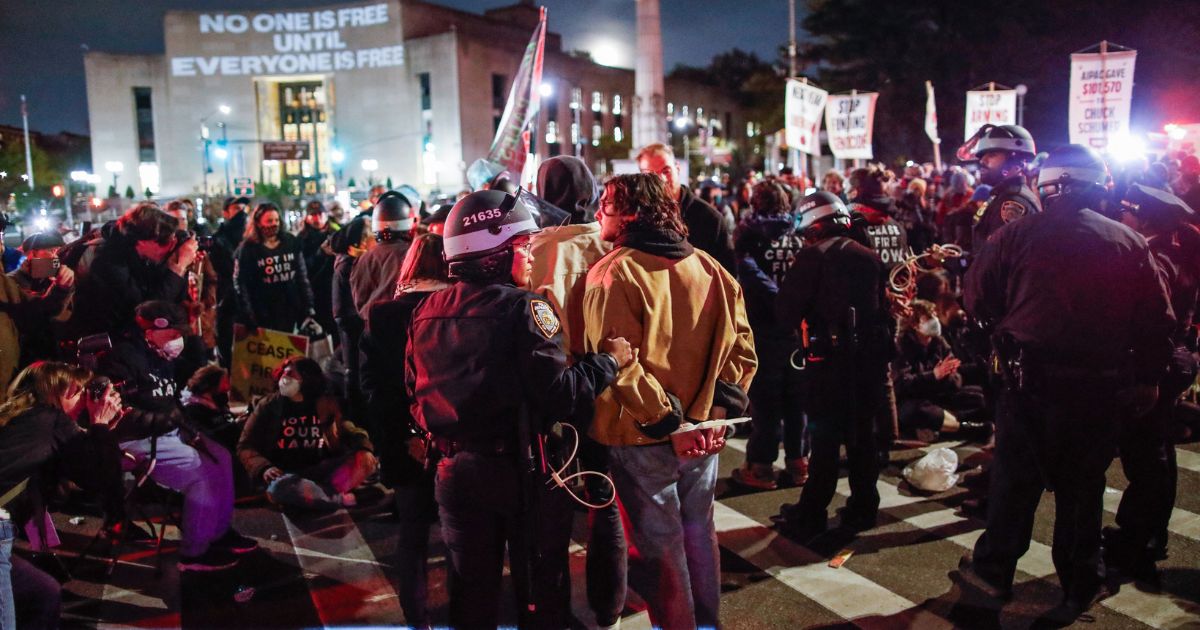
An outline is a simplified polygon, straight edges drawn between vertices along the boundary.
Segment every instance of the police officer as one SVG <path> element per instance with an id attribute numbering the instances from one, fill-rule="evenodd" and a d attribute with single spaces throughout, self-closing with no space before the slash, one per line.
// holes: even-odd
<path id="1" fill-rule="evenodd" d="M 784 280 L 775 303 L 778 324 L 800 331 L 802 348 L 795 362 L 805 361 L 809 394 L 806 399 L 811 445 L 809 477 L 797 504 L 781 506 L 781 514 L 775 519 L 782 530 L 804 542 L 826 531 L 828 506 L 837 488 L 839 447 L 846 445 L 851 495 L 842 514 L 841 527 L 856 532 L 874 527 L 880 498 L 876 487 L 879 469 L 874 442 L 875 419 L 886 400 L 887 367 L 895 352 L 894 327 L 884 289 L 884 265 L 876 253 L 849 237 L 850 213 L 838 197 L 822 190 L 804 198 L 799 207 L 799 230 L 805 240 Z"/>
<path id="2" fill-rule="evenodd" d="M 1123 425 L 1119 449 L 1123 469 L 1129 481 L 1116 515 L 1117 528 L 1105 530 L 1105 545 L 1108 558 L 1126 574 L 1139 579 L 1155 577 L 1155 561 L 1166 557 L 1168 523 L 1175 501 L 1177 476 L 1176 453 L 1172 439 L 1173 419 L 1179 397 L 1196 378 L 1194 323 L 1200 279 L 1200 231 L 1189 222 L 1193 212 L 1183 200 L 1168 192 L 1134 183 L 1120 201 L 1121 220 L 1144 236 L 1164 273 L 1177 323 L 1172 339 L 1174 350 L 1166 376 L 1160 384 L 1159 401 L 1145 418 L 1132 420 Z"/>
<path id="3" fill-rule="evenodd" d="M 1055 490 L 1056 515 L 1052 557 L 1065 597 L 1054 615 L 1071 622 L 1101 593 L 1103 565 L 1100 559 L 1102 504 L 1106 470 L 1112 458 L 1122 415 L 1141 416 L 1154 405 L 1159 381 L 1170 354 L 1174 318 L 1154 259 L 1145 241 L 1132 230 L 1093 211 L 1106 195 L 1107 168 L 1098 154 L 1084 146 L 1069 145 L 1050 153 L 1040 172 L 1038 188 L 1045 211 L 1001 228 L 982 248 L 964 280 L 965 306 L 973 316 L 994 323 L 993 337 L 1005 385 L 998 400 L 996 444 L 985 531 L 961 564 L 958 577 L 975 591 L 994 598 L 1009 598 L 1017 561 L 1028 550 L 1036 509 L 1044 488 Z"/>
<path id="4" fill-rule="evenodd" d="M 406 356 L 406 380 L 415 421 L 432 436 L 432 444 L 443 456 L 437 471 L 435 492 L 449 555 L 450 626 L 464 628 L 495 627 L 505 542 L 508 547 L 521 611 L 520 626 L 565 627 L 571 624 L 568 555 L 571 513 L 561 490 L 535 494 L 530 488 L 546 489 L 544 474 L 529 475 L 531 435 L 543 434 L 555 421 L 571 417 L 577 405 L 590 403 L 633 358 L 629 343 L 623 338 L 607 339 L 601 346 L 602 352 L 583 355 L 571 367 L 562 348 L 561 323 L 550 303 L 523 289 L 529 278 L 529 235 L 539 230 L 530 212 L 516 196 L 497 190 L 473 192 L 455 204 L 445 226 L 445 256 L 456 285 L 430 295 L 413 314 Z"/>
<path id="5" fill-rule="evenodd" d="M 1008 222 L 1041 211 L 1041 204 L 1037 194 L 1029 188 L 1026 180 L 1030 163 L 1037 154 L 1032 135 L 1023 127 L 1015 125 L 1005 125 L 999 126 L 986 124 L 958 150 L 957 156 L 961 161 L 979 160 L 979 181 L 992 187 L 992 193 L 988 201 L 976 214 L 973 228 L 972 241 L 978 250 L 991 234 Z"/>

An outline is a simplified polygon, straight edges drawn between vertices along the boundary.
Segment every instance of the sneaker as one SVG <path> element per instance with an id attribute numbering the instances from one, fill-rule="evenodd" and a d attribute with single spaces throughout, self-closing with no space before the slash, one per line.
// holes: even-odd
<path id="1" fill-rule="evenodd" d="M 353 492 L 347 492 L 338 495 L 335 497 L 335 501 L 345 508 L 352 508 L 358 506 L 358 500 L 356 496 Z"/>
<path id="2" fill-rule="evenodd" d="M 733 471 L 731 475 L 731 480 L 738 484 L 749 488 L 763 490 L 775 490 L 778 486 L 776 482 L 774 472 L 770 464 L 753 464 L 747 461 L 743 466 Z"/>
<path id="3" fill-rule="evenodd" d="M 209 548 L 205 553 L 199 556 L 180 556 L 177 566 L 180 572 L 208 572 L 224 570 L 238 565 L 238 558 L 230 551 L 214 545 Z"/>
<path id="4" fill-rule="evenodd" d="M 809 475 L 809 460 L 806 456 L 787 461 L 785 470 L 781 474 L 779 480 L 779 486 L 797 487 L 801 487 L 807 482 Z"/>
<path id="5" fill-rule="evenodd" d="M 233 529 L 231 527 L 224 535 L 211 543 L 215 546 L 235 554 L 244 554 L 252 552 L 259 548 L 259 544 L 255 539 L 241 535 Z"/>

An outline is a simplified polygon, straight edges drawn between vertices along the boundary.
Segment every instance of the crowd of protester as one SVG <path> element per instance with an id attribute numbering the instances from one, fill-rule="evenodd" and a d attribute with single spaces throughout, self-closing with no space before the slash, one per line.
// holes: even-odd
<path id="1" fill-rule="evenodd" d="M 519 592 L 523 624 L 565 627 L 570 619 L 567 554 L 571 509 L 562 489 L 545 490 L 534 542 L 524 540 L 524 493 L 508 465 L 484 456 L 516 452 L 505 430 L 519 414 L 534 414 L 537 433 L 562 420 L 575 426 L 588 514 L 588 603 L 601 627 L 618 625 L 632 560 L 649 569 L 639 589 L 656 624 L 673 628 L 719 625 L 720 573 L 712 506 L 726 426 L 684 431 L 690 423 L 749 415 L 749 442 L 731 481 L 754 491 L 805 486 L 801 501 L 781 510 L 780 529 L 804 542 L 825 531 L 842 445 L 849 459 L 852 497 L 842 515 L 843 528 L 873 528 L 879 501 L 874 483 L 894 444 L 966 439 L 991 449 L 997 384 L 974 319 L 963 308 L 962 281 L 971 255 L 983 246 L 974 228 L 993 194 L 974 169 L 913 164 L 894 170 L 880 164 L 822 173 L 818 182 L 788 168 L 772 174 L 683 182 L 671 148 L 652 144 L 638 153 L 639 174 L 598 181 L 580 159 L 556 156 L 540 164 L 534 198 L 502 174 L 480 192 L 428 204 L 412 188 L 374 189 L 356 217 L 316 199 L 305 203 L 294 235 L 277 205 L 230 197 L 215 232 L 206 232 L 190 199 L 138 203 L 113 222 L 88 228 L 67 243 L 59 231 L 30 235 L 19 248 L 24 259 L 0 281 L 0 605 L 0 627 L 56 627 L 61 606 L 58 582 L 12 550 L 15 529 L 30 521 L 43 536 L 65 487 L 101 506 L 103 536 L 114 541 L 150 537 L 128 518 L 126 484 L 150 481 L 182 496 L 178 569 L 203 572 L 230 568 L 259 545 L 233 528 L 235 496 L 259 495 L 279 509 L 315 511 L 357 507 L 387 488 L 399 526 L 398 593 L 408 623 L 428 625 L 426 569 L 431 524 L 440 519 L 449 554 L 450 623 L 463 627 L 495 625 L 506 542 L 515 576 L 532 584 Z M 274 369 L 276 391 L 231 410 L 229 377 L 235 324 L 335 340 L 332 360 L 292 357 Z M 1120 201 L 1134 184 L 1171 192 L 1200 208 L 1200 160 L 1191 155 L 1113 165 L 1112 194 L 1097 212 L 1139 228 Z M 838 344 L 837 334 L 855 338 L 855 379 L 826 381 L 810 367 Z M 816 319 L 836 320 L 814 302 L 818 276 L 844 294 L 852 319 L 843 328 L 809 329 Z M 483 237 L 466 227 L 464 215 L 493 219 L 524 211 Z M 821 257 L 828 236 L 844 240 L 834 272 Z M 483 254 L 461 243 L 492 238 Z M 470 433 L 494 416 L 493 432 Z M 1180 248 L 1200 242 L 1193 229 Z"/>

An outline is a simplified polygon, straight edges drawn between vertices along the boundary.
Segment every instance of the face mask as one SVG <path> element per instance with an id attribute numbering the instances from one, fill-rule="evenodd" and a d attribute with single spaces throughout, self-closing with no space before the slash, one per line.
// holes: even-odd
<path id="1" fill-rule="evenodd" d="M 229 392 L 219 392 L 212 395 L 213 402 L 219 407 L 223 408 L 227 408 L 229 405 Z"/>
<path id="2" fill-rule="evenodd" d="M 930 337 L 938 337 L 941 333 L 941 322 L 936 318 L 931 318 L 921 322 L 918 326 L 917 331 L 923 335 Z"/>
<path id="3" fill-rule="evenodd" d="M 262 234 L 264 238 L 272 238 L 278 235 L 279 230 L 279 226 L 270 226 L 261 228 Z"/>
<path id="4" fill-rule="evenodd" d="M 300 383 L 298 380 L 285 376 L 279 379 L 278 384 L 278 388 L 281 395 L 286 398 L 290 398 L 296 395 L 300 390 Z"/>
<path id="5" fill-rule="evenodd" d="M 184 339 L 182 337 L 170 340 L 161 347 L 156 348 L 156 352 L 163 358 L 169 360 L 174 360 L 182 353 L 185 344 Z"/>

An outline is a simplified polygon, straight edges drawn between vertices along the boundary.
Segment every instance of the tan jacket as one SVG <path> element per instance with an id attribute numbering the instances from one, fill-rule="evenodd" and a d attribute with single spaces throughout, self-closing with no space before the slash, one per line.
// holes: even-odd
<path id="1" fill-rule="evenodd" d="M 13 317 L 23 317 L 35 320 L 39 319 L 50 320 L 59 317 L 70 302 L 74 294 L 74 287 L 68 289 L 52 286 L 42 296 L 23 290 L 17 280 L 11 276 L 0 274 L 0 402 L 7 398 L 7 389 L 19 366 L 21 355 L 17 325 Z"/>
<path id="2" fill-rule="evenodd" d="M 584 300 L 587 351 L 596 351 L 604 337 L 624 336 L 638 353 L 635 361 L 620 372 L 617 380 L 598 397 L 591 434 L 597 441 L 612 446 L 651 444 L 666 440 L 647 437 L 636 424 L 651 425 L 663 420 L 672 411 L 667 392 L 680 399 L 685 417 L 695 420 L 709 419 L 718 379 L 748 390 L 757 365 L 752 333 L 749 326 L 740 285 L 716 260 L 699 249 L 678 261 L 656 256 L 628 247 L 619 247 L 596 263 L 588 274 Z"/>
<path id="3" fill-rule="evenodd" d="M 547 299 L 559 315 L 563 331 L 564 348 L 569 354 L 578 355 L 584 353 L 584 326 L 583 299 L 587 275 L 590 267 L 612 249 L 612 244 L 601 240 L 599 223 L 590 223 L 549 227 L 531 237 L 531 254 L 533 258 L 529 290 Z"/>

